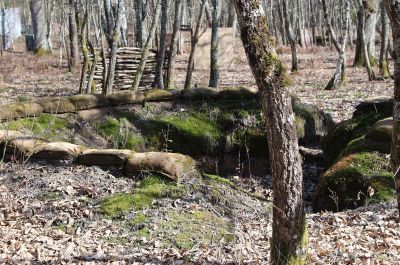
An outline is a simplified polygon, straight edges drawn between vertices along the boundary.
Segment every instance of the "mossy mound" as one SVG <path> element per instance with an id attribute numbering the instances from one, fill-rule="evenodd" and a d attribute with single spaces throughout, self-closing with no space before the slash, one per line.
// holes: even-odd
<path id="1" fill-rule="evenodd" d="M 48 114 L 42 114 L 37 117 L 20 119 L 6 123 L 0 125 L 1 128 L 20 132 L 26 135 L 33 135 L 49 140 L 63 141 L 67 141 L 69 137 L 70 132 L 68 119 Z"/>
<path id="2" fill-rule="evenodd" d="M 40 105 L 36 103 L 16 103 L 12 104 L 9 104 L 4 106 L 0 106 L 0 121 L 10 121 L 16 119 L 28 117 L 34 117 L 38 116 L 43 113 L 43 107 Z"/>
<path id="3" fill-rule="evenodd" d="M 391 142 L 392 138 L 393 126 L 393 118 L 390 117 L 383 120 L 381 120 L 374 124 L 370 130 L 367 133 L 365 137 L 372 140 L 387 142 Z"/>
<path id="4" fill-rule="evenodd" d="M 141 151 L 144 150 L 144 141 L 142 137 L 138 134 L 134 132 L 127 119 L 123 118 L 118 119 L 112 118 L 107 119 L 99 122 L 95 125 L 97 132 L 111 144 L 113 148 L 125 149 L 129 149 L 137 151 Z"/>
<path id="5" fill-rule="evenodd" d="M 315 211 L 320 211 L 324 210 L 337 211 L 363 206 L 367 203 L 375 203 L 394 199 L 395 193 L 393 175 L 391 172 L 389 160 L 383 155 L 376 153 L 360 153 L 347 156 L 343 158 L 327 170 L 321 178 L 314 197 L 313 206 Z M 373 189 L 373 195 L 368 191 Z"/>
<path id="6" fill-rule="evenodd" d="M 382 115 L 378 113 L 372 113 L 365 116 L 361 116 L 344 121 L 335 126 L 327 135 L 322 138 L 321 145 L 324 155 L 326 161 L 328 165 L 331 165 L 339 159 L 342 152 L 347 146 L 352 141 L 364 136 L 373 125 L 382 118 Z"/>
<path id="7" fill-rule="evenodd" d="M 120 217 L 124 214 L 132 210 L 142 210 L 151 207 L 153 201 L 164 197 L 173 198 L 182 197 L 185 191 L 184 187 L 176 185 L 176 182 L 170 180 L 156 175 L 148 175 L 140 183 L 137 188 L 130 193 L 122 193 L 116 194 L 104 199 L 100 203 L 100 212 L 105 215 L 111 218 L 115 218 Z"/>
<path id="8" fill-rule="evenodd" d="M 368 139 L 367 137 L 363 136 L 361 137 L 356 139 L 350 142 L 341 152 L 339 157 L 344 157 L 351 154 L 366 152 L 378 152 L 382 154 L 390 154 L 391 150 L 391 142 L 385 141 L 380 141 Z"/>
<path id="9" fill-rule="evenodd" d="M 173 246 L 185 250 L 189 250 L 198 244 L 203 246 L 206 245 L 211 245 L 223 241 L 227 244 L 231 243 L 235 240 L 234 225 L 227 219 L 217 216 L 213 212 L 198 210 L 193 211 L 183 212 L 174 211 L 166 215 L 167 221 L 160 222 L 159 227 L 156 233 L 166 233 L 167 240 L 163 241 L 165 245 Z"/>
<path id="10" fill-rule="evenodd" d="M 389 117 L 393 115 L 393 98 L 389 97 L 383 97 L 370 98 L 361 103 L 357 106 L 355 111 L 353 114 L 353 118 L 360 118 L 360 117 L 377 113 L 383 118 Z"/>

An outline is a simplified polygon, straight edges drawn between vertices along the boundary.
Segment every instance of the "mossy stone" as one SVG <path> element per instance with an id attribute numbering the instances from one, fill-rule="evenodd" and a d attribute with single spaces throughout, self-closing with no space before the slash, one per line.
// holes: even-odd
<path id="1" fill-rule="evenodd" d="M 393 175 L 391 171 L 388 159 L 384 156 L 377 153 L 360 153 L 353 154 L 343 158 L 327 170 L 321 178 L 314 196 L 313 206 L 316 211 L 328 210 L 333 211 L 340 211 L 345 209 L 349 209 L 365 205 L 366 201 L 373 202 L 380 202 L 394 199 L 395 193 Z M 370 197 L 367 190 L 370 186 L 374 191 L 374 195 Z"/>
<path id="2" fill-rule="evenodd" d="M 354 118 L 344 121 L 336 125 L 327 135 L 322 138 L 321 145 L 324 155 L 326 161 L 328 165 L 332 165 L 340 156 L 341 152 L 345 149 L 350 142 L 365 135 L 369 129 L 378 121 L 383 117 L 378 113 L 372 113 L 367 115 Z"/>
<path id="3" fill-rule="evenodd" d="M 368 131 L 365 137 L 365 138 L 373 140 L 387 142 L 391 142 L 392 138 L 393 126 L 393 118 L 390 117 L 383 120 L 381 120 L 374 124 Z"/>

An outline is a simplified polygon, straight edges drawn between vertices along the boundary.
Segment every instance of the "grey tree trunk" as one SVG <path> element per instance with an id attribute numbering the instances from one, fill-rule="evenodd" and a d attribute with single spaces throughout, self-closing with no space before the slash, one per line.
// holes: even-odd
<path id="1" fill-rule="evenodd" d="M 349 0 L 344 0 L 344 11 L 345 17 L 343 22 L 342 31 L 342 37 L 339 44 L 337 40 L 331 25 L 330 21 L 327 22 L 328 26 L 333 42 L 336 43 L 339 55 L 339 58 L 337 64 L 335 73 L 326 86 L 324 90 L 330 90 L 335 89 L 340 86 L 345 79 L 345 60 L 346 62 L 345 49 L 347 40 L 349 23 L 350 21 L 350 5 Z M 325 17 L 327 17 L 327 13 L 325 1 L 326 0 L 322 0 L 324 6 Z"/>
<path id="2" fill-rule="evenodd" d="M 357 40 L 355 56 L 354 61 L 354 66 L 365 66 L 367 62 L 366 63 L 365 57 L 365 53 L 364 49 L 367 48 L 368 59 L 369 59 L 371 65 L 376 65 L 375 46 L 375 35 L 376 37 L 375 29 L 377 18 L 377 14 L 379 7 L 379 2 L 382 0 L 357 0 L 359 8 L 357 15 L 358 20 L 357 31 Z"/>
<path id="3" fill-rule="evenodd" d="M 384 3 L 382 1 L 381 6 L 381 46 L 379 62 L 379 67 L 382 78 L 386 79 L 390 77 L 390 73 L 388 59 L 388 55 L 389 33 L 389 21 L 385 7 Z"/>
<path id="4" fill-rule="evenodd" d="M 292 66 L 291 71 L 294 72 L 298 71 L 297 49 L 296 46 L 296 36 L 293 31 L 292 23 L 288 12 L 289 9 L 287 0 L 282 0 L 282 5 L 284 20 L 285 27 L 288 40 L 290 45 L 292 56 Z"/>
<path id="5" fill-rule="evenodd" d="M 178 46 L 178 38 L 177 38 L 181 22 L 182 2 L 181 0 L 175 0 L 175 13 L 174 18 L 173 31 L 171 37 L 171 43 L 168 56 L 168 63 L 166 73 L 166 88 L 168 89 L 172 89 L 174 77 L 174 71 L 173 67 L 175 60 L 177 52 Z"/>
<path id="6" fill-rule="evenodd" d="M 210 73 L 209 86 L 211 87 L 215 87 L 215 89 L 218 85 L 219 79 L 219 67 L 218 60 L 219 54 L 218 50 L 219 40 L 219 21 L 221 9 L 221 0 L 212 0 L 213 11 L 212 14 L 212 33 L 211 38 L 210 61 Z"/>
<path id="7" fill-rule="evenodd" d="M 76 20 L 75 7 L 75 0 L 69 0 L 69 12 L 68 16 L 69 28 L 70 53 L 68 65 L 69 65 L 69 69 L 70 71 L 78 65 L 80 61 L 80 58 L 78 45 L 78 32 Z"/>
<path id="8" fill-rule="evenodd" d="M 393 39 L 394 53 L 393 52 L 394 58 L 394 103 L 393 118 L 394 122 L 392 140 L 391 161 L 393 170 L 395 173 L 395 180 L 397 196 L 399 215 L 399 220 L 400 218 L 400 169 L 399 171 L 400 165 L 400 19 L 399 21 L 400 13 L 400 1 L 396 0 L 384 0 L 387 12 L 391 22 Z"/>
<path id="9" fill-rule="evenodd" d="M 192 77 L 194 66 L 194 57 L 198 41 L 199 41 L 200 33 L 200 27 L 203 16 L 204 11 L 205 3 L 208 0 L 202 0 L 200 7 L 199 15 L 196 26 L 194 34 L 192 37 L 191 54 L 190 52 L 189 59 L 187 69 L 185 82 L 184 89 L 187 90 L 191 88 L 192 82 Z"/>
<path id="10" fill-rule="evenodd" d="M 137 91 L 138 89 L 146 63 L 149 49 L 154 37 L 157 23 L 158 21 L 161 10 L 161 0 L 158 0 L 155 7 L 156 11 L 154 16 L 153 19 L 150 31 L 145 44 L 143 48 L 142 49 L 141 56 L 141 60 L 138 67 L 132 86 L 131 90 Z"/>
<path id="11" fill-rule="evenodd" d="M 308 237 L 302 191 L 302 173 L 301 158 L 299 154 L 295 120 L 288 93 L 284 86 L 287 82 L 284 68 L 274 48 L 274 41 L 270 34 L 269 27 L 260 0 L 249 1 L 245 0 L 236 0 L 236 7 L 241 33 L 241 38 L 244 45 L 248 60 L 261 95 L 261 103 L 265 120 L 273 179 L 273 231 L 271 243 L 271 259 L 270 264 L 277 265 L 286 264 L 301 265 L 306 264 Z"/>
<path id="12" fill-rule="evenodd" d="M 105 0 L 103 1 L 104 5 L 104 11 L 106 20 L 106 24 L 105 35 L 110 47 L 112 46 L 112 41 L 114 25 L 114 19 L 112 9 L 112 5 L 111 0 Z"/>
<path id="13" fill-rule="evenodd" d="M 121 34 L 120 30 L 122 21 L 122 17 L 121 15 L 124 4 L 124 0 L 118 0 L 116 18 L 116 23 L 115 21 L 111 40 L 111 47 L 109 63 L 107 76 L 106 83 L 105 88 L 106 86 L 106 95 L 111 94 L 113 89 L 114 80 L 116 63 L 117 58 L 117 53 L 119 45 L 121 38 Z"/>
<path id="14" fill-rule="evenodd" d="M 361 33 L 362 33 L 361 38 L 362 42 L 362 48 L 365 66 L 368 76 L 369 81 L 375 80 L 375 75 L 373 70 L 371 66 L 369 53 L 368 42 L 367 38 L 366 37 L 366 25 L 365 27 L 366 19 L 366 15 L 367 13 L 364 5 L 361 5 L 361 9 L 363 9 L 362 13 L 361 11 L 361 16 L 360 21 L 362 24 L 361 28 L 363 29 Z"/>
<path id="15" fill-rule="evenodd" d="M 156 87 L 160 89 L 165 89 L 164 84 L 163 73 L 165 60 L 166 48 L 166 35 L 167 31 L 168 15 L 168 0 L 162 0 L 162 8 L 161 6 L 162 11 L 161 20 L 160 41 L 157 57 L 157 62 L 155 72 L 155 83 Z"/>
<path id="16" fill-rule="evenodd" d="M 48 31 L 46 17 L 45 8 L 45 4 L 43 0 L 30 0 L 30 8 L 32 20 L 33 30 L 34 36 L 35 54 L 39 55 L 39 56 L 51 53 L 50 45 L 48 37 Z"/>
<path id="17" fill-rule="evenodd" d="M 136 19 L 136 28 L 135 32 L 136 36 L 135 37 L 136 43 L 138 47 L 142 47 L 143 45 L 144 34 L 143 23 L 143 15 L 145 11 L 145 6 L 143 0 L 135 0 L 135 6 L 134 4 Z"/>

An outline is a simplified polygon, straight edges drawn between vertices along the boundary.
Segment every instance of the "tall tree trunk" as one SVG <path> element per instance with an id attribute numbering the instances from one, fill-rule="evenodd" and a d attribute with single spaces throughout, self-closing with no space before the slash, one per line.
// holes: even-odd
<path id="1" fill-rule="evenodd" d="M 390 77 L 389 65 L 388 60 L 388 51 L 389 29 L 389 21 L 385 7 L 383 1 L 381 4 L 381 35 L 381 46 L 379 62 L 379 67 L 382 78 L 386 79 Z"/>
<path id="2" fill-rule="evenodd" d="M 79 36 L 81 45 L 81 50 L 83 57 L 83 61 L 81 73 L 81 77 L 79 89 L 79 94 L 83 93 L 84 85 L 86 80 L 87 74 L 89 67 L 89 53 L 87 41 L 88 29 L 87 31 L 88 15 L 88 7 L 84 12 L 83 20 L 82 21 L 79 25 L 78 27 L 80 32 Z M 79 16 L 78 11 L 78 7 L 79 6 L 75 5 L 75 12 L 77 15 L 78 18 Z"/>
<path id="3" fill-rule="evenodd" d="M 371 56 L 369 54 L 368 42 L 366 32 L 366 28 L 365 24 L 366 20 L 366 15 L 367 13 L 364 5 L 360 5 L 363 10 L 363 12 L 361 12 L 361 18 L 360 22 L 362 23 L 362 36 L 361 34 L 362 44 L 363 48 L 362 48 L 365 66 L 368 76 L 369 81 L 375 80 L 375 75 L 371 65 L 370 60 Z"/>
<path id="4" fill-rule="evenodd" d="M 168 89 L 172 89 L 174 77 L 174 71 L 173 67 L 175 60 L 177 52 L 178 45 L 177 41 L 178 41 L 177 35 L 178 35 L 181 22 L 182 2 L 182 0 L 175 0 L 175 13 L 174 18 L 173 31 L 171 37 L 171 42 L 168 57 L 168 63 L 166 73 L 166 88 Z"/>
<path id="5" fill-rule="evenodd" d="M 393 51 L 394 59 L 394 104 L 393 117 L 394 121 L 392 141 L 391 159 L 393 171 L 395 172 L 395 182 L 396 186 L 397 196 L 399 215 L 399 220 L 400 218 L 400 152 L 400 19 L 400 1 L 396 0 L 384 0 L 387 12 L 390 19 L 392 28 L 393 39 L 394 53 Z"/>
<path id="6" fill-rule="evenodd" d="M 142 76 L 147 60 L 148 53 L 149 49 L 154 37 L 157 23 L 158 21 L 161 10 L 161 0 L 158 0 L 156 4 L 156 10 L 153 19 L 150 31 L 145 44 L 143 48 L 142 49 L 141 56 L 141 60 L 137 69 L 134 80 L 132 86 L 131 90 L 137 91 L 139 87 L 139 86 Z"/>
<path id="7" fill-rule="evenodd" d="M 138 47 L 142 47 L 143 45 L 144 33 L 143 24 L 143 15 L 145 11 L 145 6 L 143 0 L 135 0 L 135 6 L 134 4 L 136 19 L 136 24 L 135 37 L 136 43 Z"/>
<path id="8" fill-rule="evenodd" d="M 45 4 L 43 0 L 30 0 L 30 8 L 31 12 L 33 29 L 34 37 L 35 52 L 38 56 L 47 54 L 51 52 L 50 45 L 48 37 L 48 31 L 45 10 Z"/>
<path id="9" fill-rule="evenodd" d="M 155 83 L 156 87 L 160 89 L 164 89 L 164 84 L 163 73 L 165 60 L 166 48 L 166 41 L 165 39 L 167 30 L 168 16 L 168 0 L 162 0 L 162 9 L 161 22 L 160 39 L 160 43 L 157 56 L 157 62 L 155 72 Z"/>
<path id="10" fill-rule="evenodd" d="M 295 264 L 299 265 L 306 264 L 308 237 L 302 191 L 302 172 L 301 159 L 299 154 L 295 120 L 288 93 L 285 88 L 286 80 L 284 68 L 274 48 L 274 44 L 260 0 L 249 1 L 245 0 L 236 0 L 236 7 L 241 33 L 241 38 L 244 45 L 248 60 L 261 95 L 261 100 L 267 132 L 268 143 L 272 168 L 273 184 L 273 231 L 271 243 L 271 264 L 275 265 L 288 264 Z"/>
<path id="11" fill-rule="evenodd" d="M 215 87 L 215 89 L 218 85 L 219 79 L 219 65 L 218 60 L 219 54 L 218 50 L 219 42 L 219 21 L 221 9 L 221 0 L 212 0 L 213 11 L 212 14 L 212 31 L 211 38 L 210 61 L 210 73 L 209 86 L 211 87 Z"/>
<path id="12" fill-rule="evenodd" d="M 107 95 L 112 93 L 113 86 L 114 82 L 115 70 L 117 58 L 117 53 L 119 45 L 121 38 L 121 34 L 120 30 L 122 21 L 122 16 L 121 16 L 123 5 L 124 7 L 124 0 L 118 0 L 117 8 L 116 21 L 114 25 L 113 31 L 111 39 L 111 47 L 109 63 L 107 76 L 106 83 L 105 88 L 106 86 L 106 93 Z"/>
<path id="13" fill-rule="evenodd" d="M 293 72 L 298 71 L 297 49 L 296 46 L 296 36 L 293 31 L 292 23 L 288 12 L 289 8 L 288 7 L 288 0 L 282 0 L 282 6 L 283 10 L 284 22 L 286 30 L 287 37 L 290 45 L 292 56 L 292 66 L 291 71 Z"/>
<path id="14" fill-rule="evenodd" d="M 78 32 L 76 20 L 75 9 L 75 0 L 69 0 L 69 12 L 68 16 L 69 28 L 70 53 L 68 65 L 70 71 L 74 68 L 79 64 L 80 58 L 78 44 Z"/>
<path id="15" fill-rule="evenodd" d="M 377 13 L 379 5 L 380 0 L 356 0 L 355 2 L 358 4 L 359 8 L 357 15 L 358 24 L 357 25 L 357 39 L 355 55 L 353 66 L 366 66 L 365 53 L 364 49 L 367 49 L 368 58 L 371 65 L 376 65 L 375 50 L 375 29 L 377 17 Z"/>
<path id="16" fill-rule="evenodd" d="M 113 30 L 115 25 L 114 23 L 114 19 L 113 15 L 112 6 L 111 0 L 105 0 L 103 1 L 104 5 L 104 11 L 106 20 L 106 24 L 105 35 L 109 45 L 111 48 L 112 44 Z"/>
<path id="17" fill-rule="evenodd" d="M 344 11 L 345 17 L 342 23 L 342 37 L 339 44 L 337 40 L 329 20 L 329 18 L 327 23 L 332 39 L 335 44 L 335 47 L 338 46 L 339 60 L 338 60 L 335 73 L 326 86 L 324 90 L 331 90 L 336 88 L 340 86 L 342 82 L 345 78 L 345 63 L 346 59 L 345 54 L 345 49 L 347 40 L 349 23 L 350 21 L 350 5 L 349 0 L 344 0 Z M 327 14 L 325 0 L 322 0 L 324 6 L 325 18 L 327 18 Z"/>
<path id="18" fill-rule="evenodd" d="M 184 87 L 185 91 L 186 90 L 190 89 L 192 84 L 192 77 L 194 66 L 194 57 L 198 41 L 199 41 L 200 33 L 200 27 L 204 11 L 205 4 L 207 0 L 202 0 L 200 6 L 199 16 L 197 22 L 194 34 L 192 37 L 191 47 L 191 51 L 189 57 L 188 65 L 187 66 L 186 77 Z"/>

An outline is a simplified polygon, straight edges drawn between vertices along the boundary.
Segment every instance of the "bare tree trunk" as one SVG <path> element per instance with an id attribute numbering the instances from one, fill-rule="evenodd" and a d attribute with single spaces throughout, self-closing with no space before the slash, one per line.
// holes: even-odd
<path id="1" fill-rule="evenodd" d="M 154 37 L 157 23 L 161 10 L 161 0 L 157 0 L 156 5 L 156 11 L 154 16 L 153 19 L 150 31 L 145 44 L 143 48 L 142 49 L 141 56 L 141 60 L 138 67 L 132 86 L 131 90 L 137 91 L 138 89 L 146 63 L 149 49 Z"/>
<path id="2" fill-rule="evenodd" d="M 288 5 L 288 1 L 286 0 L 282 0 L 283 13 L 285 26 L 288 40 L 291 48 L 292 58 L 292 66 L 291 71 L 294 72 L 298 71 L 297 48 L 296 47 L 296 37 L 293 31 L 293 29 L 292 25 L 288 11 L 289 10 Z"/>
<path id="3" fill-rule="evenodd" d="M 112 92 L 114 81 L 115 71 L 117 56 L 118 47 L 121 39 L 121 34 L 120 30 L 122 21 L 122 15 L 121 17 L 122 9 L 124 4 L 124 0 L 118 0 L 117 8 L 116 21 L 114 24 L 114 26 L 111 41 L 111 47 L 109 63 L 107 76 L 106 83 L 105 88 L 106 86 L 106 95 L 111 94 Z"/>
<path id="4" fill-rule="evenodd" d="M 51 51 L 48 36 L 48 31 L 45 10 L 45 5 L 43 0 L 30 0 L 30 6 L 34 36 L 35 52 L 39 56 L 47 54 L 52 52 Z"/>
<path id="5" fill-rule="evenodd" d="M 381 35 L 381 46 L 379 62 L 379 67 L 382 78 L 386 79 L 390 77 L 389 65 L 388 60 L 388 51 L 389 29 L 389 21 L 385 7 L 383 1 L 381 4 Z"/>
<path id="6" fill-rule="evenodd" d="M 270 264 L 277 265 L 286 264 L 301 265 L 306 264 L 308 237 L 303 200 L 302 173 L 301 159 L 299 154 L 295 120 L 288 93 L 285 88 L 286 80 L 284 68 L 274 48 L 274 44 L 260 0 L 249 1 L 245 0 L 236 0 L 236 7 L 241 33 L 241 38 L 244 45 L 249 63 L 261 94 L 261 102 L 266 126 L 273 180 L 273 231 L 271 243 L 271 259 Z"/>
<path id="7" fill-rule="evenodd" d="M 221 9 L 221 0 L 212 0 L 213 9 L 212 16 L 212 33 L 211 38 L 210 61 L 210 73 L 209 86 L 211 87 L 215 87 L 215 89 L 218 85 L 219 79 L 219 67 L 218 58 L 219 54 L 218 50 L 219 40 L 219 21 Z"/>
<path id="8" fill-rule="evenodd" d="M 142 47 L 143 45 L 143 39 L 144 35 L 143 28 L 143 13 L 145 12 L 145 8 L 143 0 L 135 0 L 135 4 L 134 9 L 135 7 L 136 23 L 136 32 L 135 30 L 136 35 L 135 37 L 136 43 L 138 47 Z"/>
<path id="9" fill-rule="evenodd" d="M 400 169 L 399 171 L 400 165 L 400 59 L 400 19 L 399 21 L 400 13 L 400 2 L 397 0 L 384 0 L 387 12 L 391 22 L 393 38 L 394 54 L 394 101 L 393 120 L 394 124 L 393 129 L 392 143 L 391 158 L 392 167 L 395 174 L 395 180 L 397 196 L 398 207 L 399 213 L 399 220 L 400 218 Z"/>
<path id="10" fill-rule="evenodd" d="M 168 16 L 168 0 L 162 0 L 162 9 L 161 22 L 160 39 L 160 43 L 157 56 L 157 62 L 155 72 L 155 83 L 156 87 L 160 89 L 164 89 L 164 84 L 163 73 L 165 60 L 166 48 L 166 41 L 165 39 L 167 30 Z"/>
<path id="11" fill-rule="evenodd" d="M 166 88 L 168 89 L 172 89 L 174 76 L 174 71 L 173 67 L 175 60 L 177 52 L 178 44 L 177 42 L 178 40 L 177 36 L 179 31 L 181 20 L 182 5 L 182 1 L 180 0 L 175 0 L 175 12 L 174 19 L 173 30 L 171 38 L 171 43 L 169 51 L 168 59 L 168 63 L 166 73 Z"/>
<path id="12" fill-rule="evenodd" d="M 369 81 L 375 80 L 375 75 L 370 63 L 370 59 L 368 46 L 368 42 L 366 38 L 366 26 L 365 28 L 366 14 L 365 8 L 362 4 L 361 7 L 363 10 L 361 13 L 361 19 L 360 19 L 362 31 L 361 40 L 362 38 L 362 48 L 365 66 L 367 71 Z"/>
<path id="13" fill-rule="evenodd" d="M 339 55 L 339 60 L 338 60 L 335 73 L 326 86 L 324 90 L 331 90 L 339 87 L 345 78 L 345 63 L 346 59 L 345 54 L 345 48 L 347 40 L 349 23 L 350 21 L 350 5 L 349 0 L 344 0 L 344 11 L 345 17 L 342 28 L 342 37 L 340 43 L 338 43 L 330 22 L 327 22 L 328 26 L 333 42 L 338 46 L 339 50 L 338 49 Z M 327 14 L 325 0 L 322 0 L 324 6 L 325 18 L 327 18 Z"/>
<path id="14" fill-rule="evenodd" d="M 199 40 L 200 34 L 200 27 L 204 11 L 204 8 L 206 0 L 202 0 L 200 6 L 199 16 L 197 22 L 194 34 L 192 37 L 191 54 L 190 52 L 187 68 L 185 83 L 184 88 L 186 90 L 190 89 L 192 84 L 192 77 L 194 66 L 194 57 L 196 49 L 197 44 Z"/>
<path id="15" fill-rule="evenodd" d="M 78 65 L 80 60 L 78 44 L 78 32 L 76 20 L 75 9 L 75 0 L 69 0 L 69 12 L 68 16 L 69 26 L 69 30 L 70 52 L 70 56 L 69 57 L 70 59 L 68 63 L 69 69 L 70 71 Z"/>
<path id="16" fill-rule="evenodd" d="M 113 34 L 114 24 L 114 19 L 112 9 L 112 5 L 111 0 L 104 0 L 104 9 L 106 21 L 106 26 L 105 35 L 110 47 L 112 46 L 113 39 L 112 41 Z"/>
<path id="17" fill-rule="evenodd" d="M 84 17 L 82 23 L 79 25 L 80 35 L 81 50 L 83 55 L 83 63 L 81 73 L 81 77 L 79 89 L 79 94 L 83 93 L 83 90 L 87 75 L 87 73 L 89 66 L 89 53 L 87 45 L 87 38 L 88 30 L 87 32 L 88 14 L 88 10 L 87 7 L 84 13 Z M 75 5 L 76 10 L 75 11 L 78 17 L 78 14 L 77 5 Z"/>

